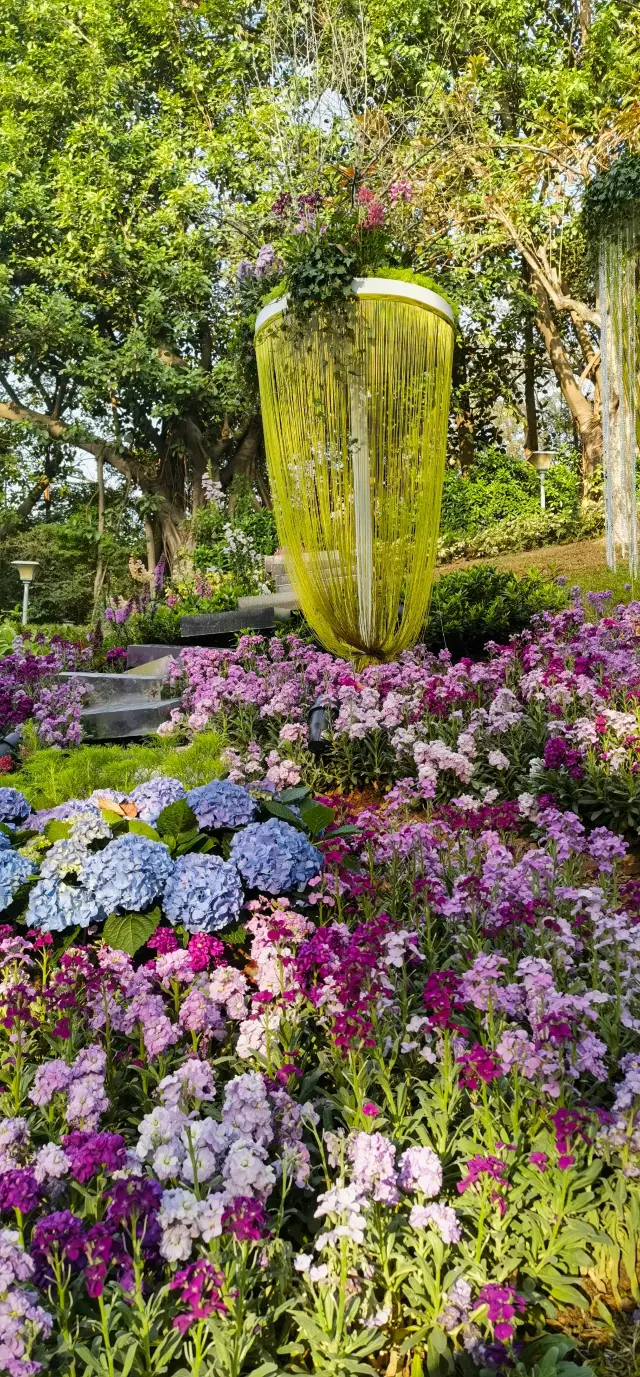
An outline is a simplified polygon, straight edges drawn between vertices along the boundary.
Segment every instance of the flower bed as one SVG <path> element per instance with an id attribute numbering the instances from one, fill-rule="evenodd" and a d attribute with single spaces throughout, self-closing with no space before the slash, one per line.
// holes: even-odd
<path id="1" fill-rule="evenodd" d="M 265 704 L 295 726 L 321 686 L 342 714 L 391 713 L 394 698 L 414 696 L 416 734 L 395 771 L 403 776 L 379 803 L 357 810 L 341 796 L 314 801 L 298 786 L 274 796 L 273 778 L 253 789 L 221 780 L 188 791 L 168 776 L 148 780 L 127 794 L 111 789 L 34 814 L 16 790 L 0 790 L 1 1111 L 0 1130 L 0 1363 L 12 1374 L 152 1373 L 271 1377 L 286 1373 L 526 1373 L 557 1377 L 583 1372 L 587 1334 L 599 1373 L 608 1370 L 607 1346 L 640 1302 L 639 1236 L 640 1200 L 640 895 L 635 854 L 620 833 L 586 823 L 537 787 L 516 798 L 491 755 L 538 725 L 544 776 L 582 789 L 589 770 L 612 779 L 606 732 L 623 729 L 612 714 L 632 713 L 638 669 L 631 610 L 594 624 L 566 613 L 484 664 L 456 666 L 419 657 L 347 680 L 346 668 L 292 641 L 280 661 L 253 641 L 222 661 L 203 651 L 194 666 L 228 666 L 214 692 L 238 694 L 211 709 L 235 726 L 239 759 L 241 700 L 249 745 L 257 723 L 281 731 Z M 574 733 L 608 713 L 606 731 L 582 745 Z M 398 726 L 373 721 L 391 761 Z M 464 791 L 445 751 L 472 764 Z M 621 749 L 634 750 L 627 723 Z M 460 735 L 477 739 L 476 757 Z"/>
<path id="2" fill-rule="evenodd" d="M 0 658 L 0 732 L 6 733 L 33 719 L 41 745 L 76 746 L 81 740 L 80 716 L 81 696 L 76 686 L 70 683 L 57 683 L 57 675 L 63 670 L 74 670 L 91 665 L 92 647 L 70 642 L 59 636 L 54 636 L 47 645 L 43 635 L 39 639 L 16 636 L 11 653 Z M 6 761 L 6 770 L 11 768 L 11 756 Z"/>
<path id="3" fill-rule="evenodd" d="M 278 788 L 296 784 L 303 778 L 318 788 L 386 788 L 403 779 L 417 800 L 445 803 L 462 790 L 483 801 L 550 795 L 591 823 L 610 821 L 622 829 L 640 824 L 640 715 L 639 602 L 619 606 L 611 616 L 601 615 L 610 594 L 588 594 L 585 609 L 578 591 L 572 608 L 534 618 L 533 629 L 513 638 L 507 646 L 487 645 L 488 659 L 453 663 L 445 651 L 434 657 L 418 647 L 395 663 L 360 671 L 292 637 L 268 641 L 258 636 L 244 636 L 235 651 L 208 649 L 184 650 L 187 681 L 180 724 L 198 730 L 210 723 L 225 733 L 230 743 L 225 759 L 232 780 L 243 783 L 265 777 Z M 308 750 L 307 714 L 317 701 L 326 706 L 326 749 L 319 759 Z"/>

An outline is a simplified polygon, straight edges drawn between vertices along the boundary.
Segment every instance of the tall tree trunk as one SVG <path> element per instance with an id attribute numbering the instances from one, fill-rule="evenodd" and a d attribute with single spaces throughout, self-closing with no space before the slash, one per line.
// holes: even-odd
<path id="1" fill-rule="evenodd" d="M 524 391 L 526 430 L 525 437 L 525 449 L 530 453 L 537 452 L 539 447 L 535 390 L 535 359 L 534 324 L 531 311 L 527 309 L 524 325 Z M 523 276 L 528 292 L 531 292 L 531 273 L 528 263 L 523 258 L 522 263 Z"/>
<path id="2" fill-rule="evenodd" d="M 103 541 L 105 529 L 105 499 L 104 476 L 104 460 L 102 455 L 97 455 L 96 460 L 98 499 L 98 525 L 97 558 L 93 592 L 94 596 L 93 617 L 94 623 L 100 619 L 100 614 L 102 595 L 102 590 L 106 571 L 103 556 Z"/>
<path id="3" fill-rule="evenodd" d="M 603 446 L 602 427 L 591 403 L 583 394 L 563 344 L 552 314 L 548 296 L 541 283 L 534 279 L 533 288 L 537 303 L 536 324 L 544 341 L 550 361 L 563 396 L 569 408 L 580 438 L 583 476 L 585 483 L 590 482 L 602 461 Z"/>
<path id="4" fill-rule="evenodd" d="M 155 592 L 154 579 L 156 567 L 155 548 L 155 542 L 153 524 L 149 514 L 144 514 L 144 522 L 147 556 L 147 565 L 149 576 L 149 583 L 151 602 L 155 601 Z"/>

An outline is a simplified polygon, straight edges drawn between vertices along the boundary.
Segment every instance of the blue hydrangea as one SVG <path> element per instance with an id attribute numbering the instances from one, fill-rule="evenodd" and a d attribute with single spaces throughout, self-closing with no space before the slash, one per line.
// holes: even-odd
<path id="1" fill-rule="evenodd" d="M 0 821 L 6 823 L 21 823 L 31 814 L 31 806 L 25 796 L 19 791 L 12 787 L 0 787 Z"/>
<path id="2" fill-rule="evenodd" d="M 9 838 L 5 832 L 0 831 L 0 851 L 12 848 L 11 847 L 11 843 Z"/>
<path id="3" fill-rule="evenodd" d="M 181 782 L 177 779 L 171 777 L 157 776 L 137 786 L 129 795 L 130 800 L 135 803 L 141 820 L 150 825 L 154 825 L 161 813 L 166 807 L 175 802 L 185 798 L 185 791 Z"/>
<path id="4" fill-rule="evenodd" d="M 257 804 L 245 789 L 228 781 L 214 780 L 207 784 L 190 790 L 187 796 L 188 803 L 196 815 L 200 827 L 213 829 L 222 828 L 231 829 L 243 826 L 253 821 L 257 812 Z"/>
<path id="5" fill-rule="evenodd" d="M 134 834 L 128 833 L 110 842 L 101 852 L 91 854 L 83 867 L 81 875 L 83 883 L 92 894 L 100 907 L 108 914 L 117 910 L 130 911 L 143 911 L 163 894 L 165 886 L 175 867 L 165 844 Z"/>
<path id="6" fill-rule="evenodd" d="M 0 851 L 0 911 L 4 911 L 12 902 L 19 888 L 29 877 L 35 873 L 36 867 L 31 860 L 15 851 L 11 849 Z"/>
<path id="7" fill-rule="evenodd" d="M 322 856 L 303 834 L 285 821 L 273 818 L 265 823 L 252 823 L 236 834 L 231 845 L 230 858 L 238 868 L 248 887 L 275 895 L 304 887 L 312 877 L 318 874 L 322 866 Z"/>
<path id="8" fill-rule="evenodd" d="M 163 900 L 164 913 L 173 925 L 182 924 L 190 932 L 214 932 L 237 918 L 243 902 L 243 889 L 237 869 L 232 863 L 207 854 L 191 853 L 179 857 L 165 890 Z"/>
<path id="9" fill-rule="evenodd" d="M 57 877 L 61 879 L 69 875 L 79 876 L 90 854 L 87 848 L 79 838 L 71 837 L 67 839 L 62 839 L 54 843 L 44 857 L 40 866 L 40 877 L 45 878 Z"/>
<path id="10" fill-rule="evenodd" d="M 40 810 L 31 815 L 29 819 L 29 827 L 31 831 L 43 832 L 48 822 L 53 821 L 67 821 L 91 813 L 98 819 L 100 815 L 99 809 L 88 800 L 72 799 L 46 810 Z"/>
<path id="11" fill-rule="evenodd" d="M 30 893 L 26 916 L 26 925 L 36 927 L 44 931 L 56 932 L 75 927 L 87 928 L 92 922 L 103 921 L 106 916 L 93 895 L 83 886 L 75 886 L 60 880 L 56 875 L 40 879 Z"/>
<path id="12" fill-rule="evenodd" d="M 81 843 L 86 846 L 95 841 L 111 839 L 112 834 L 111 827 L 100 815 L 91 810 L 77 816 L 72 822 L 70 835 L 73 840 Z"/>

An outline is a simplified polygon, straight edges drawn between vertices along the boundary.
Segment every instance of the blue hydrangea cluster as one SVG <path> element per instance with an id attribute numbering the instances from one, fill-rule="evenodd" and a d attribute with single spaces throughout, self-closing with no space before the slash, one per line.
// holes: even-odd
<path id="1" fill-rule="evenodd" d="M 11 843 L 9 838 L 5 832 L 0 832 L 0 851 L 11 848 Z"/>
<path id="2" fill-rule="evenodd" d="M 112 833 L 111 828 L 103 817 L 91 810 L 81 814 L 72 820 L 70 836 L 75 841 L 87 846 L 96 841 L 111 839 Z"/>
<path id="3" fill-rule="evenodd" d="M 322 856 L 302 833 L 284 821 L 272 817 L 267 823 L 252 823 L 234 836 L 231 846 L 230 858 L 238 868 L 248 887 L 258 889 L 262 892 L 278 895 L 293 889 L 302 889 L 322 868 Z"/>
<path id="4" fill-rule="evenodd" d="M 127 912 L 144 910 L 163 894 L 166 884 L 175 866 L 165 844 L 129 832 L 109 843 L 102 851 L 89 855 L 81 873 L 83 883 L 93 896 L 99 907 L 109 914 L 118 910 Z"/>
<path id="5" fill-rule="evenodd" d="M 173 777 L 157 776 L 139 785 L 131 791 L 129 798 L 136 805 L 140 819 L 150 825 L 154 825 L 158 819 L 162 811 L 171 804 L 185 798 L 185 791 L 181 782 Z"/>
<path id="6" fill-rule="evenodd" d="M 62 839 L 54 843 L 43 859 L 40 866 L 40 877 L 45 878 L 57 877 L 63 878 L 69 875 L 79 876 L 90 854 L 86 847 L 79 838 L 71 837 L 67 839 Z"/>
<path id="7" fill-rule="evenodd" d="M 26 857 L 11 849 L 0 851 L 0 911 L 4 911 L 12 902 L 19 888 L 36 870 L 34 863 Z"/>
<path id="8" fill-rule="evenodd" d="M 214 932 L 237 919 L 243 900 L 243 889 L 238 871 L 232 863 L 211 855 L 190 853 L 178 858 L 172 875 L 167 883 L 163 898 L 164 913 L 173 925 L 182 924 L 190 932 Z"/>
<path id="9" fill-rule="evenodd" d="M 24 822 L 31 812 L 31 806 L 25 796 L 19 791 L 12 787 L 0 787 L 0 821 L 5 823 L 14 824 Z"/>
<path id="10" fill-rule="evenodd" d="M 257 805 L 255 801 L 245 789 L 228 781 L 214 780 L 207 784 L 190 790 L 187 796 L 187 800 L 197 818 L 199 827 L 213 829 L 234 829 L 252 822 L 257 812 Z"/>
<path id="11" fill-rule="evenodd" d="M 53 874 L 45 878 L 41 878 L 31 891 L 25 918 L 26 924 L 48 932 L 56 932 L 75 927 L 87 928 L 92 922 L 104 921 L 106 914 L 92 894 L 82 885 L 77 886 L 66 883 Z"/>

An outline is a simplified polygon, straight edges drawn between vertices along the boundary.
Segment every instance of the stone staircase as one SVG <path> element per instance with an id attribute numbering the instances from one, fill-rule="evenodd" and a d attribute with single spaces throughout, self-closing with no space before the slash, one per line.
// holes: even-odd
<path id="1" fill-rule="evenodd" d="M 260 595 L 240 597 L 237 602 L 240 610 L 248 611 L 272 607 L 277 618 L 282 617 L 286 618 L 290 612 L 300 609 L 297 597 L 288 577 L 283 556 L 279 555 L 265 556 L 265 575 L 271 577 L 275 585 L 275 592 Z"/>
<path id="2" fill-rule="evenodd" d="M 169 655 L 129 670 L 122 674 L 94 672 L 63 672 L 58 676 L 61 682 L 74 682 L 82 688 L 84 700 L 80 716 L 80 722 L 86 739 L 94 741 L 114 741 L 146 736 L 157 731 L 158 726 L 169 718 L 171 711 L 181 705 L 181 697 L 162 698 L 161 694 L 167 683 Z"/>

